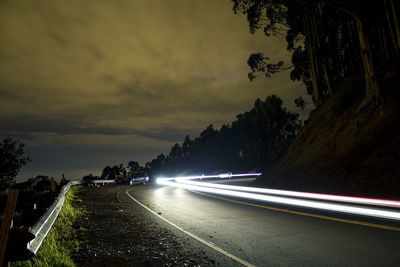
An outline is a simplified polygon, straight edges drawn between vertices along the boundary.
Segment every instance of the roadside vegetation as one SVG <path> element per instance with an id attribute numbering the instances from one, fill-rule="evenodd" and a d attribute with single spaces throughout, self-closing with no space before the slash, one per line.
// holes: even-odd
<path id="1" fill-rule="evenodd" d="M 3 211 L 8 195 L 8 189 L 13 188 L 19 190 L 17 202 L 13 220 L 13 226 L 17 228 L 21 227 L 28 228 L 32 226 L 54 201 L 63 186 L 67 182 L 64 178 L 60 183 L 54 182 L 54 188 L 48 176 L 40 175 L 17 184 L 15 178 L 22 166 L 30 161 L 29 157 L 24 157 L 24 145 L 20 141 L 13 138 L 6 138 L 0 142 L 0 222 L 1 222 Z M 62 209 L 56 221 L 43 242 L 37 254 L 28 261 L 12 262 L 10 266 L 75 266 L 71 258 L 72 253 L 77 251 L 81 242 L 77 241 L 76 236 L 77 229 L 73 228 L 74 222 L 85 213 L 83 209 L 73 204 L 82 201 L 76 197 L 77 190 L 81 190 L 79 186 L 72 186 L 66 196 L 66 198 Z"/>
<path id="2" fill-rule="evenodd" d="M 8 188 L 15 183 L 15 178 L 22 166 L 26 164 L 30 161 L 30 157 L 24 157 L 24 147 L 25 145 L 15 138 L 7 137 L 0 142 L 0 191 Z"/>
<path id="3" fill-rule="evenodd" d="M 59 183 L 55 182 L 55 191 L 51 191 L 51 182 L 49 177 L 40 175 L 34 178 L 31 178 L 24 182 L 13 184 L 11 187 L 19 190 L 16 209 L 14 214 L 13 223 L 15 227 L 23 226 L 28 227 L 33 225 L 54 201 L 66 181 Z M 8 196 L 8 191 L 7 189 L 0 192 L 0 213 L 3 214 L 3 210 Z"/>
<path id="4" fill-rule="evenodd" d="M 379 197 L 400 197 L 399 163 L 400 147 L 397 134 L 400 130 L 400 95 L 398 90 L 400 65 L 400 41 L 399 4 L 392 0 L 374 1 L 370 0 L 338 1 L 325 0 L 313 1 L 265 0 L 260 1 L 244 0 L 233 0 L 233 12 L 246 15 L 251 34 L 262 30 L 266 36 L 285 35 L 288 49 L 292 54 L 291 62 L 272 62 L 268 56 L 256 51 L 247 58 L 250 69 L 248 76 L 251 81 L 261 76 L 270 77 L 276 72 L 290 70 L 291 79 L 303 82 L 316 107 L 307 124 L 294 140 L 285 155 L 272 170 L 260 179 L 264 185 L 295 190 L 316 191 L 331 193 L 361 194 Z"/>
<path id="5" fill-rule="evenodd" d="M 75 204 L 75 203 L 83 201 L 76 196 L 78 191 L 82 189 L 82 186 L 72 186 L 67 194 L 63 207 L 53 226 L 44 240 L 36 255 L 29 260 L 13 263 L 12 266 L 76 266 L 72 260 L 72 254 L 77 252 L 82 242 L 77 240 L 77 232 L 86 230 L 84 229 L 75 229 L 74 226 L 78 219 L 84 215 L 84 209 Z"/>
<path id="6" fill-rule="evenodd" d="M 281 99 L 274 95 L 269 95 L 265 100 L 257 99 L 252 109 L 236 116 L 236 120 L 230 123 L 225 124 L 218 130 L 211 124 L 202 131 L 198 137 L 192 139 L 187 135 L 181 144 L 177 143 L 171 147 L 169 154 L 165 155 L 162 153 L 142 167 L 137 161 L 130 161 L 127 166 L 132 172 L 148 176 L 188 174 L 205 174 L 217 171 L 245 172 L 252 171 L 264 171 L 269 169 L 282 157 L 301 128 L 302 124 L 297 113 L 290 112 L 285 108 Z M 123 164 L 111 166 L 107 166 L 103 169 L 101 179 L 114 179 L 123 168 Z M 92 178 L 89 174 L 82 179 Z"/>

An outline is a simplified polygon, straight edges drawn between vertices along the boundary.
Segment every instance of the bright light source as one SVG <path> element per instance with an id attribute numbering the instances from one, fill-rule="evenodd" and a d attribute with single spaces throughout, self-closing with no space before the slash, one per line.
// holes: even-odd
<path id="1" fill-rule="evenodd" d="M 296 199 L 278 196 L 274 196 L 251 193 L 243 192 L 240 191 L 223 189 L 207 187 L 193 184 L 188 184 L 185 178 L 179 178 L 174 182 L 170 180 L 163 179 L 159 179 L 158 183 L 166 185 L 184 188 L 190 190 L 229 196 L 244 198 L 253 200 L 270 202 L 295 206 L 331 211 L 353 214 L 384 218 L 389 219 L 400 220 L 400 212 L 383 210 L 382 209 L 351 206 L 342 204 L 338 204 L 309 200 Z"/>

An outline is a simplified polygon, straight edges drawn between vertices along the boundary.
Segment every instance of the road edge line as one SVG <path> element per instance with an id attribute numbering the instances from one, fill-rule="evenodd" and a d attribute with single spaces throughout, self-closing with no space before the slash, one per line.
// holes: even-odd
<path id="1" fill-rule="evenodd" d="M 128 193 L 128 189 L 126 190 L 125 191 L 126 195 L 132 199 L 135 202 L 150 212 L 154 215 L 166 222 L 177 229 L 193 238 L 198 241 L 224 255 L 245 266 L 252 267 L 256 265 L 251 264 L 246 261 L 241 259 L 234 255 L 222 249 L 207 241 L 188 231 L 179 226 L 165 218 L 161 216 L 140 202 Z"/>

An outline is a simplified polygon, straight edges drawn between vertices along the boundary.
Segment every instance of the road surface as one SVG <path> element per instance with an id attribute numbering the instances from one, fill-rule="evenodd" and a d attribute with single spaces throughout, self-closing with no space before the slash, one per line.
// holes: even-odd
<path id="1" fill-rule="evenodd" d="M 227 199 L 216 198 L 210 195 L 205 195 L 179 188 L 151 186 L 139 186 L 135 187 L 126 187 L 126 200 L 131 196 L 135 199 L 177 226 L 248 263 L 258 266 L 400 266 L 400 223 L 384 220 L 375 220 L 371 222 L 383 226 L 388 225 L 392 226 L 392 230 L 362 225 L 365 222 L 371 223 L 370 219 L 352 216 L 345 217 L 340 214 L 323 214 L 317 211 L 309 210 L 298 210 L 302 215 L 268 208 L 270 204 L 264 202 L 265 207 L 256 207 L 251 204 L 237 203 Z M 355 223 L 342 222 L 308 216 L 307 214 L 314 214 L 350 220 Z M 294 208 L 274 205 L 275 208 L 297 211 Z M 132 205 L 139 205 L 131 199 Z"/>

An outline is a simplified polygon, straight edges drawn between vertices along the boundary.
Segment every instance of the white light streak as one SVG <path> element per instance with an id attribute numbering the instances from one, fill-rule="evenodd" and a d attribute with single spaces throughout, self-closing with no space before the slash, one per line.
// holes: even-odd
<path id="1" fill-rule="evenodd" d="M 165 177 L 160 177 L 156 179 L 158 184 L 158 180 L 169 180 L 184 179 L 188 180 L 199 179 L 204 179 L 221 178 L 240 177 L 246 177 L 259 176 L 263 174 L 261 173 L 246 173 L 244 174 L 228 174 L 208 175 L 203 175 L 185 176 L 171 177 L 163 178 Z"/>
<path id="2" fill-rule="evenodd" d="M 286 196 L 292 197 L 314 199 L 329 201 L 345 202 L 352 203 L 383 206 L 394 207 L 400 208 L 400 201 L 392 200 L 379 199 L 369 198 L 355 197 L 335 195 L 325 194 L 312 193 L 293 191 L 272 189 L 264 188 L 248 187 L 240 186 L 226 185 L 195 181 L 191 181 L 184 179 L 179 179 L 179 182 L 189 184 L 201 186 L 208 187 L 248 192 L 267 194 Z"/>
<path id="3" fill-rule="evenodd" d="M 376 208 L 360 207 L 345 205 L 344 204 L 328 203 L 319 201 L 298 199 L 279 196 L 274 196 L 262 194 L 258 194 L 225 189 L 212 187 L 207 187 L 202 185 L 198 185 L 197 182 L 189 184 L 185 178 L 175 178 L 177 182 L 171 181 L 173 179 L 158 179 L 158 183 L 160 184 L 178 187 L 203 192 L 236 197 L 249 199 L 253 200 L 270 202 L 295 206 L 338 212 L 383 218 L 387 219 L 400 220 L 400 212 L 384 210 Z"/>

